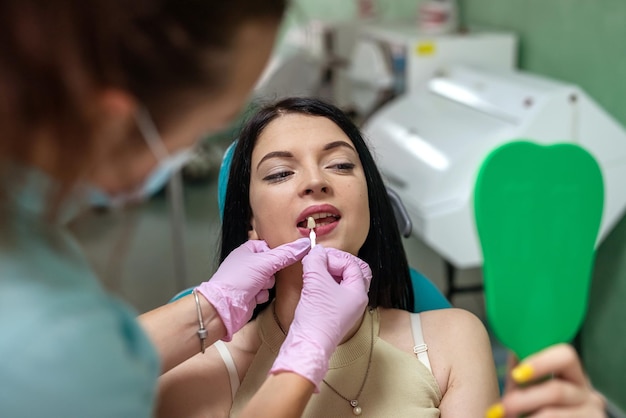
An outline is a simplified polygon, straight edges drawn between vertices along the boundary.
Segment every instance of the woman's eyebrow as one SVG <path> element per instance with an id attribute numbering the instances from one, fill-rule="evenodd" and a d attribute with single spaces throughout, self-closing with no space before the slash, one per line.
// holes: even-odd
<path id="1" fill-rule="evenodd" d="M 265 155 L 261 159 L 257 165 L 257 171 L 261 164 L 265 161 L 269 159 L 276 158 L 293 158 L 293 153 L 286 151 L 272 151 Z M 338 147 L 345 147 L 351 150 L 356 153 L 356 151 L 353 146 L 348 143 L 344 141 L 334 141 L 325 145 L 322 150 L 326 151 L 331 150 Z"/>
<path id="2" fill-rule="evenodd" d="M 287 151 L 274 151 L 267 154 L 261 159 L 257 165 L 257 170 L 258 170 L 261 164 L 265 161 L 272 158 L 292 158 L 293 154 Z"/>
<path id="3" fill-rule="evenodd" d="M 353 146 L 348 143 L 344 141 L 335 141 L 329 143 L 324 146 L 323 150 L 326 151 L 334 148 L 341 147 L 346 147 L 355 152 L 356 154 L 356 151 Z"/>

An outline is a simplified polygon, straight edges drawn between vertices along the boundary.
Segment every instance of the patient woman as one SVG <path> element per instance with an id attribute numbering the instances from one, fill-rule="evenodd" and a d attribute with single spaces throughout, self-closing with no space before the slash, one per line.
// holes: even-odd
<path id="1" fill-rule="evenodd" d="M 368 263 L 372 271 L 368 308 L 330 360 L 330 370 L 305 410 L 305 416 L 386 416 L 453 417 L 479 417 L 497 398 L 498 390 L 488 336 L 479 320 L 470 313 L 456 309 L 426 312 L 413 324 L 409 313 L 413 304 L 409 270 L 390 202 L 374 162 L 357 128 L 336 108 L 312 99 L 288 99 L 258 112 L 242 131 L 233 159 L 224 209 L 221 260 L 248 239 L 263 239 L 271 248 L 309 235 L 307 217 L 315 218 L 318 245 L 352 253 Z M 214 416 L 235 415 L 265 379 L 290 327 L 302 288 L 302 265 L 297 263 L 277 273 L 273 303 L 260 307 L 260 314 L 225 344 L 234 362 L 236 373 L 230 375 L 216 347 L 185 362 L 161 377 L 160 413 L 169 416 Z M 413 351 L 423 340 L 428 349 L 417 356 Z M 230 392 L 231 384 L 240 385 L 236 392 L 223 397 L 224 388 Z"/>
<path id="2" fill-rule="evenodd" d="M 304 416 L 318 417 L 359 415 L 373 417 L 482 417 L 498 397 L 498 387 L 488 336 L 481 322 L 472 314 L 456 308 L 412 314 L 413 300 L 408 266 L 385 187 L 371 155 L 357 128 L 336 108 L 315 99 L 287 99 L 262 109 L 244 127 L 234 154 L 225 202 L 222 238 L 221 259 L 249 239 L 263 240 L 272 248 L 309 235 L 308 218 L 314 217 L 317 245 L 353 254 L 369 264 L 372 274 L 368 307 L 330 359 L 330 369 L 305 408 Z M 278 272 L 269 303 L 258 307 L 255 317 L 226 344 L 218 342 L 204 355 L 197 355 L 163 375 L 160 382 L 159 415 L 167 416 L 236 416 L 270 373 L 280 372 L 280 364 L 273 363 L 289 331 L 302 290 L 303 266 L 298 262 Z M 489 412 L 502 417 L 506 408 L 499 404 Z M 315 268 L 326 270 L 328 266 L 321 264 Z"/>

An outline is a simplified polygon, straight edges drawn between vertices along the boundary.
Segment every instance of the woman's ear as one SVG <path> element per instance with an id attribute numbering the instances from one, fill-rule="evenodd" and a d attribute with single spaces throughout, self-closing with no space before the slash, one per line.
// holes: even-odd
<path id="1" fill-rule="evenodd" d="M 248 231 L 248 239 L 251 240 L 258 240 L 259 238 L 259 236 L 255 228 L 254 217 L 250 222 L 250 227 Z"/>

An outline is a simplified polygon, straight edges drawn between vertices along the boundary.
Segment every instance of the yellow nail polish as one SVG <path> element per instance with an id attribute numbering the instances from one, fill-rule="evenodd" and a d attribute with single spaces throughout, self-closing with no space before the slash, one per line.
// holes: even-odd
<path id="1" fill-rule="evenodd" d="M 502 418 L 505 416 L 505 412 L 504 408 L 502 404 L 499 403 L 492 406 L 486 411 L 485 418 Z"/>
<path id="2" fill-rule="evenodd" d="M 516 367 L 511 371 L 511 375 L 514 380 L 518 383 L 525 383 L 529 381 L 533 378 L 534 371 L 531 365 L 522 363 Z"/>

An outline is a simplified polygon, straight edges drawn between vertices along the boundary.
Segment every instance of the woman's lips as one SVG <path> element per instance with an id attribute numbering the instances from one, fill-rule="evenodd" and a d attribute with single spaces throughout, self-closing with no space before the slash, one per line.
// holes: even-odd
<path id="1" fill-rule="evenodd" d="M 318 238 L 328 234 L 334 230 L 338 225 L 340 218 L 324 218 L 322 223 L 318 225 L 314 228 L 316 234 Z M 302 236 L 309 237 L 310 229 L 298 226 L 298 230 Z M 325 223 L 331 219 L 333 220 L 327 223 Z"/>
<path id="2" fill-rule="evenodd" d="M 321 237 L 330 233 L 337 227 L 341 217 L 340 211 L 334 206 L 330 204 L 325 203 L 323 204 L 311 205 L 302 211 L 298 217 L 298 221 L 296 226 L 302 236 L 308 237 L 310 233 L 310 229 L 307 227 L 308 219 L 312 217 L 315 221 L 316 226 L 315 226 L 314 230 L 317 236 Z"/>

